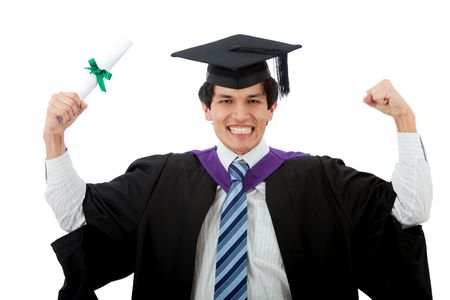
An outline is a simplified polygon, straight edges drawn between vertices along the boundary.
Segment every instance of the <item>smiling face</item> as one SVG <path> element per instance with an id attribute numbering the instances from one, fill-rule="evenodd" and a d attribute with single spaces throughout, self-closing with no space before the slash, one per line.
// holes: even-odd
<path id="1" fill-rule="evenodd" d="M 274 103 L 270 109 L 268 109 L 267 98 L 264 92 L 263 86 L 261 83 L 242 89 L 233 89 L 215 85 L 210 109 L 203 103 L 203 107 L 205 114 L 205 118 L 209 121 L 213 121 L 214 130 L 216 135 L 225 146 L 236 154 L 241 155 L 245 154 L 258 145 L 262 138 L 266 128 L 267 122 L 271 120 L 277 103 Z"/>

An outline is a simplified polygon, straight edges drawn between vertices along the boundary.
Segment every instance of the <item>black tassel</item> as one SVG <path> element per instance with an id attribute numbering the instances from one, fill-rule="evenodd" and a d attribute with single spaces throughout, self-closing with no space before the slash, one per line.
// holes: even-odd
<path id="1" fill-rule="evenodd" d="M 234 46 L 229 48 L 230 51 L 242 52 L 263 54 L 268 55 L 276 55 L 275 61 L 276 65 L 276 69 L 279 86 L 279 92 L 281 97 L 284 97 L 288 95 L 290 91 L 289 79 L 288 74 L 288 65 L 287 54 L 284 50 L 262 48 L 254 47 L 248 47 Z"/>
<path id="2" fill-rule="evenodd" d="M 288 74 L 288 67 L 287 54 L 279 55 L 276 59 L 276 63 L 277 77 L 279 85 L 279 89 L 281 97 L 284 97 L 288 95 L 290 91 L 289 79 Z"/>

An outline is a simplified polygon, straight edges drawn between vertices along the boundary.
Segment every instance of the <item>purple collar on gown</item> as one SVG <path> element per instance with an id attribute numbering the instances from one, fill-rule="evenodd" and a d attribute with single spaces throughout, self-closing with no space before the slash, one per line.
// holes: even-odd
<path id="1" fill-rule="evenodd" d="M 269 147 L 269 152 L 248 171 L 243 182 L 245 192 L 247 192 L 263 181 L 277 169 L 287 160 L 305 155 L 304 153 L 298 152 L 287 152 Z M 217 155 L 216 146 L 205 150 L 193 150 L 192 153 L 197 156 L 201 163 L 208 173 L 227 193 L 231 184 L 231 180 L 228 171 L 224 168 Z"/>

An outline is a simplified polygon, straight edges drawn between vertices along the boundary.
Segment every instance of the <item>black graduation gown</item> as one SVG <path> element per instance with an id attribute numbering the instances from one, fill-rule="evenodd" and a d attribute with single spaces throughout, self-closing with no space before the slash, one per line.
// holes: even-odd
<path id="1" fill-rule="evenodd" d="M 304 156 L 288 160 L 266 179 L 266 200 L 273 223 L 293 299 L 358 299 L 357 288 L 361 289 L 373 299 L 432 299 L 424 234 L 420 225 L 403 231 L 399 224 L 390 214 L 396 196 L 391 184 L 373 175 L 356 171 L 344 165 L 342 161 L 327 157 Z M 65 274 L 65 282 L 59 293 L 59 299 L 97 299 L 93 291 L 110 282 L 134 273 L 133 299 L 189 299 L 191 295 L 197 239 L 204 219 L 214 199 L 217 185 L 192 153 L 145 157 L 131 164 L 125 174 L 108 183 L 88 184 L 83 207 L 87 225 L 55 241 L 52 245 Z"/>

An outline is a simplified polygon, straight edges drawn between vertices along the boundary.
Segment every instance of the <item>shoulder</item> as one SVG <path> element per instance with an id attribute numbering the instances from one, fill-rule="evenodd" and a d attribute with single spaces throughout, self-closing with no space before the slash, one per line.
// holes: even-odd
<path id="1" fill-rule="evenodd" d="M 330 157 L 326 155 L 322 156 L 305 155 L 300 157 L 294 158 L 286 161 L 284 167 L 287 171 L 296 174 L 312 176 L 320 176 L 331 182 L 338 183 L 358 182 L 360 183 L 364 182 L 370 185 L 374 185 L 385 182 L 384 180 L 371 173 L 358 170 L 350 166 L 347 166 L 343 160 L 339 158 Z"/>
<path id="2" fill-rule="evenodd" d="M 337 169 L 337 168 L 346 167 L 346 166 L 343 160 L 338 158 L 335 158 L 328 156 L 311 155 L 307 154 L 302 156 L 297 157 L 286 160 L 283 166 L 286 170 L 290 170 L 299 172 L 303 173 L 307 171 L 308 172 L 315 172 L 319 171 Z"/>
<path id="3" fill-rule="evenodd" d="M 159 154 L 143 157 L 137 159 L 128 167 L 127 172 L 129 172 L 138 169 L 144 170 L 159 169 L 166 169 L 168 168 L 173 169 L 183 169 L 198 166 L 198 160 L 192 152 L 188 152 L 184 153 L 175 153 Z"/>
<path id="4" fill-rule="evenodd" d="M 381 183 L 385 183 L 385 181 L 370 173 L 360 171 L 346 165 L 342 159 L 328 156 L 310 155 L 305 155 L 287 160 L 277 172 L 286 179 L 292 179 L 295 183 L 299 180 L 305 180 L 308 182 L 318 182 L 334 188 L 337 186 L 345 187 L 349 184 L 353 184 L 363 186 L 372 186 Z"/>

